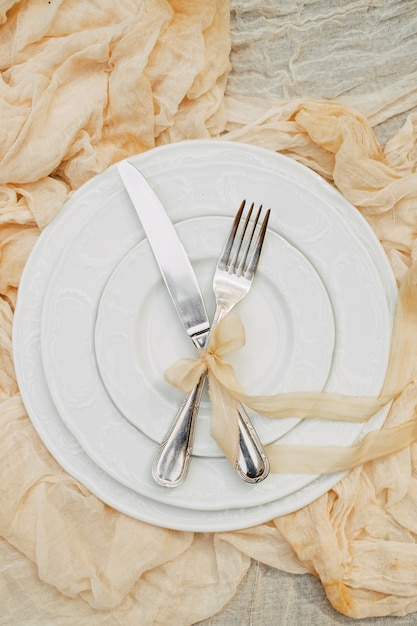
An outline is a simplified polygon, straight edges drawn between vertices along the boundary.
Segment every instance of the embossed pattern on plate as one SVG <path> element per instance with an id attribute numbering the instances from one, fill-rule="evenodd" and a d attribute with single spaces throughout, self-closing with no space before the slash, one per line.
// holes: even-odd
<path id="1" fill-rule="evenodd" d="M 166 289 L 147 240 L 142 240 L 119 264 L 109 278 L 100 300 L 95 330 L 95 348 L 98 367 L 109 395 L 125 417 L 151 439 L 160 444 L 185 394 L 165 383 L 164 373 L 169 365 L 181 357 L 195 357 L 196 352 L 186 333 L 171 322 L 175 312 L 166 295 Z M 327 293 L 315 269 L 295 248 L 274 232 L 269 231 L 257 275 L 256 286 L 251 293 L 237 308 L 245 324 L 246 342 L 244 349 L 229 357 L 243 386 L 249 393 L 266 394 L 272 389 L 279 391 L 323 389 L 331 368 L 335 338 L 333 314 Z M 210 216 L 190 219 L 176 224 L 177 232 L 194 267 L 210 313 L 214 310 L 214 298 L 211 285 L 213 272 L 224 237 L 231 227 L 231 218 Z M 222 452 L 210 435 L 210 405 L 206 396 L 201 405 L 193 453 L 202 456 L 222 456 Z M 271 420 L 255 414 L 251 418 L 264 445 L 284 435 L 299 420 Z M 157 419 L 148 419 L 151 412 Z M 73 337 L 67 336 L 67 341 L 72 343 Z"/>
<path id="2" fill-rule="evenodd" d="M 98 303 L 103 289 L 117 261 L 124 254 L 114 255 L 115 241 L 120 254 L 123 240 L 130 241 L 135 224 L 139 240 L 143 238 L 142 229 L 121 182 L 116 179 L 113 196 L 102 196 L 78 231 L 74 233 L 53 273 L 45 296 L 41 343 L 45 373 L 54 402 L 63 420 L 92 460 L 119 482 L 152 499 L 186 508 L 209 510 L 255 506 L 283 497 L 305 486 L 316 477 L 309 475 L 272 475 L 257 485 L 244 484 L 224 459 L 195 457 L 186 483 L 171 491 L 153 482 L 150 470 L 157 446 L 124 419 L 109 397 L 98 372 L 93 339 Z M 318 272 L 330 297 L 336 322 L 336 346 L 327 388 L 344 393 L 377 393 L 383 380 L 388 352 L 390 328 L 386 300 L 377 271 L 366 250 L 348 228 L 344 215 L 337 212 L 327 198 L 316 194 L 284 172 L 277 171 L 276 163 L 256 161 L 257 151 L 244 151 L 231 144 L 225 144 L 210 164 L 202 151 L 192 160 L 184 145 L 184 158 L 168 162 L 159 174 L 147 173 L 174 224 L 190 217 L 232 216 L 242 197 L 253 198 L 271 208 L 270 228 L 284 236 L 309 260 Z M 283 437 L 286 442 L 346 445 L 359 437 L 363 426 L 347 423 L 325 422 L 318 419 L 303 421 Z M 160 419 L 145 398 L 143 409 L 149 411 L 149 419 Z M 171 323 L 181 325 L 174 314 Z M 142 154 L 136 161 L 147 163 Z"/>
<path id="3" fill-rule="evenodd" d="M 304 506 L 325 492 L 340 478 L 342 474 L 318 477 L 301 489 L 285 497 L 261 506 L 242 509 L 227 509 L 219 511 L 202 511 L 181 508 L 151 500 L 116 481 L 92 461 L 64 424 L 52 401 L 44 376 L 40 351 L 40 329 L 42 305 L 49 280 L 70 234 L 81 227 L 92 206 L 118 191 L 114 169 L 93 179 L 74 194 L 55 220 L 42 234 L 29 259 L 21 280 L 13 330 L 13 345 L 17 377 L 23 400 L 33 423 L 44 443 L 62 466 L 105 502 L 117 509 L 144 521 L 176 529 L 207 532 L 233 530 L 255 525 Z M 386 299 L 387 315 L 383 306 L 383 315 L 392 316 L 396 297 L 396 287 L 388 262 L 374 234 L 351 206 L 323 180 L 307 169 L 292 161 L 268 151 L 239 144 L 226 144 L 217 141 L 189 142 L 163 147 L 136 158 L 135 162 L 147 176 L 161 174 L 180 158 L 184 164 L 198 160 L 208 166 L 220 156 L 227 161 L 249 163 L 258 168 L 267 170 L 272 177 L 274 171 L 304 187 L 317 197 L 317 201 L 329 207 L 345 220 L 346 226 L 365 247 L 377 270 Z M 120 259 L 139 239 L 131 220 L 132 229 L 130 246 L 125 240 L 119 254 Z M 378 416 L 369 423 L 369 428 L 378 428 L 384 417 Z M 131 218 L 122 212 L 120 219 Z"/>

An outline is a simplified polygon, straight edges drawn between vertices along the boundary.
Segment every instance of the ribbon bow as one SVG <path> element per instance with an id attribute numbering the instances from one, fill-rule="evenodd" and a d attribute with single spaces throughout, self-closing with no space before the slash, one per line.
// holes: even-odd
<path id="1" fill-rule="evenodd" d="M 282 393 L 268 396 L 262 395 L 249 395 L 242 389 L 231 364 L 224 360 L 224 355 L 239 349 L 245 344 L 245 331 L 240 317 L 235 313 L 229 314 L 214 329 L 208 349 L 199 351 L 196 359 L 181 359 L 172 365 L 165 374 L 167 381 L 186 392 L 191 391 L 204 373 L 208 373 L 210 399 L 212 408 L 211 423 L 211 434 L 234 467 L 237 461 L 239 437 L 238 424 L 238 402 L 271 419 L 290 417 L 311 418 L 353 422 L 365 422 L 380 409 L 396 398 L 412 380 L 416 370 L 417 350 L 417 263 L 410 268 L 399 290 L 391 341 L 390 356 L 383 386 L 378 397 L 354 396 L 324 392 L 310 392 Z M 269 444 L 266 449 L 273 472 L 307 473 L 321 474 L 347 470 L 364 462 L 398 451 L 417 439 L 417 421 L 412 419 L 396 427 L 368 433 L 359 444 L 349 447 Z"/>
<path id="2" fill-rule="evenodd" d="M 222 319 L 212 332 L 209 347 L 205 350 L 199 349 L 197 359 L 184 358 L 176 362 L 166 371 L 165 376 L 168 382 L 186 392 L 191 391 L 196 385 L 203 374 L 208 372 L 209 390 L 209 395 L 212 408 L 211 425 L 211 434 L 234 467 L 238 456 L 238 442 L 239 438 L 237 405 L 240 398 L 246 396 L 237 379 L 233 366 L 223 359 L 224 355 L 237 350 L 245 345 L 245 329 L 239 316 L 233 312 Z"/>

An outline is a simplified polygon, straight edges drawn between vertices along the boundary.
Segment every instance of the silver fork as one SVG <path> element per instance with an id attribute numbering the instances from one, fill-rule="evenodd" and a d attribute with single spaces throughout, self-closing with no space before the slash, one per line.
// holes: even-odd
<path id="1" fill-rule="evenodd" d="M 257 269 L 265 236 L 270 212 L 269 208 L 256 235 L 263 206 L 258 209 L 254 222 L 250 223 L 254 207 L 253 202 L 245 218 L 243 212 L 247 201 L 243 201 L 236 215 L 225 245 L 219 258 L 213 280 L 213 289 L 216 301 L 216 309 L 208 336 L 204 347 L 208 347 L 211 335 L 215 327 L 225 315 L 249 293 Z M 168 487 L 175 487 L 183 482 L 188 472 L 192 451 L 196 420 L 207 375 L 203 374 L 194 390 L 189 393 L 181 406 L 172 426 L 160 447 L 153 464 L 152 475 L 157 482 Z M 269 475 L 269 462 L 258 436 L 243 406 L 239 403 L 238 407 L 239 451 L 236 470 L 244 481 L 254 483 L 264 480 Z"/>

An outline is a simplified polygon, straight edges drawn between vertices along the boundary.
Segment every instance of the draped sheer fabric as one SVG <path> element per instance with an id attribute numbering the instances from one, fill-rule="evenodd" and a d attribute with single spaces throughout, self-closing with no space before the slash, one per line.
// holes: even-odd
<path id="1" fill-rule="evenodd" d="M 0 360 L 0 493 L 1 607 L 9 623 L 116 624 L 191 624 L 217 613 L 234 594 L 252 559 L 289 572 L 318 576 L 334 609 L 352 617 L 403 615 L 417 610 L 417 449 L 415 444 L 355 468 L 330 491 L 300 511 L 240 532 L 195 534 L 154 527 L 128 517 L 103 504 L 56 463 L 37 436 L 22 403 L 14 372 L 11 338 L 14 309 L 21 271 L 40 232 L 55 216 L 72 191 L 116 161 L 155 146 L 183 139 L 218 137 L 260 145 L 300 161 L 332 182 L 368 221 L 382 243 L 400 286 L 417 257 L 417 152 L 417 118 L 412 114 L 382 149 L 369 122 L 362 114 L 339 101 L 292 99 L 268 102 L 224 95 L 230 68 L 229 4 L 219 0 L 188 2 L 181 0 L 122 0 L 115 2 L 92 0 L 81 7 L 75 0 L 28 1 L 0 0 Z M 383 429 L 398 428 L 415 418 L 416 380 L 412 377 L 394 401 Z M 384 120 L 398 112 L 398 97 L 384 101 Z M 407 94 L 401 94 L 402 111 L 407 109 Z"/>

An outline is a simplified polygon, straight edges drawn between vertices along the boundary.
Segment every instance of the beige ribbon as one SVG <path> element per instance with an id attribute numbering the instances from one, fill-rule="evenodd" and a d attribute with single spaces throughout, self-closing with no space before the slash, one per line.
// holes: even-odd
<path id="1" fill-rule="evenodd" d="M 413 379 L 416 370 L 417 356 L 417 262 L 409 270 L 399 290 L 393 325 L 389 359 L 385 379 L 379 397 L 353 396 L 324 392 L 300 392 L 282 393 L 268 396 L 246 394 L 237 380 L 233 367 L 223 359 L 224 355 L 239 349 L 245 344 L 245 331 L 238 314 L 229 314 L 214 328 L 208 351 L 200 351 L 196 359 L 182 359 L 173 364 L 166 372 L 166 379 L 173 385 L 187 392 L 194 388 L 203 372 L 208 371 L 210 401 L 212 406 L 211 425 L 211 434 L 231 463 L 235 466 L 238 450 L 237 404 L 240 402 L 260 414 L 271 419 L 290 417 L 313 418 L 361 423 L 365 422 L 379 410 L 397 397 Z M 398 426 L 370 432 L 356 445 L 344 447 L 339 446 L 289 445 L 270 444 L 266 448 L 272 472 L 307 473 L 320 474 L 331 473 L 350 469 L 367 461 L 384 456 L 405 448 L 417 439 L 417 419 L 412 419 Z"/>

